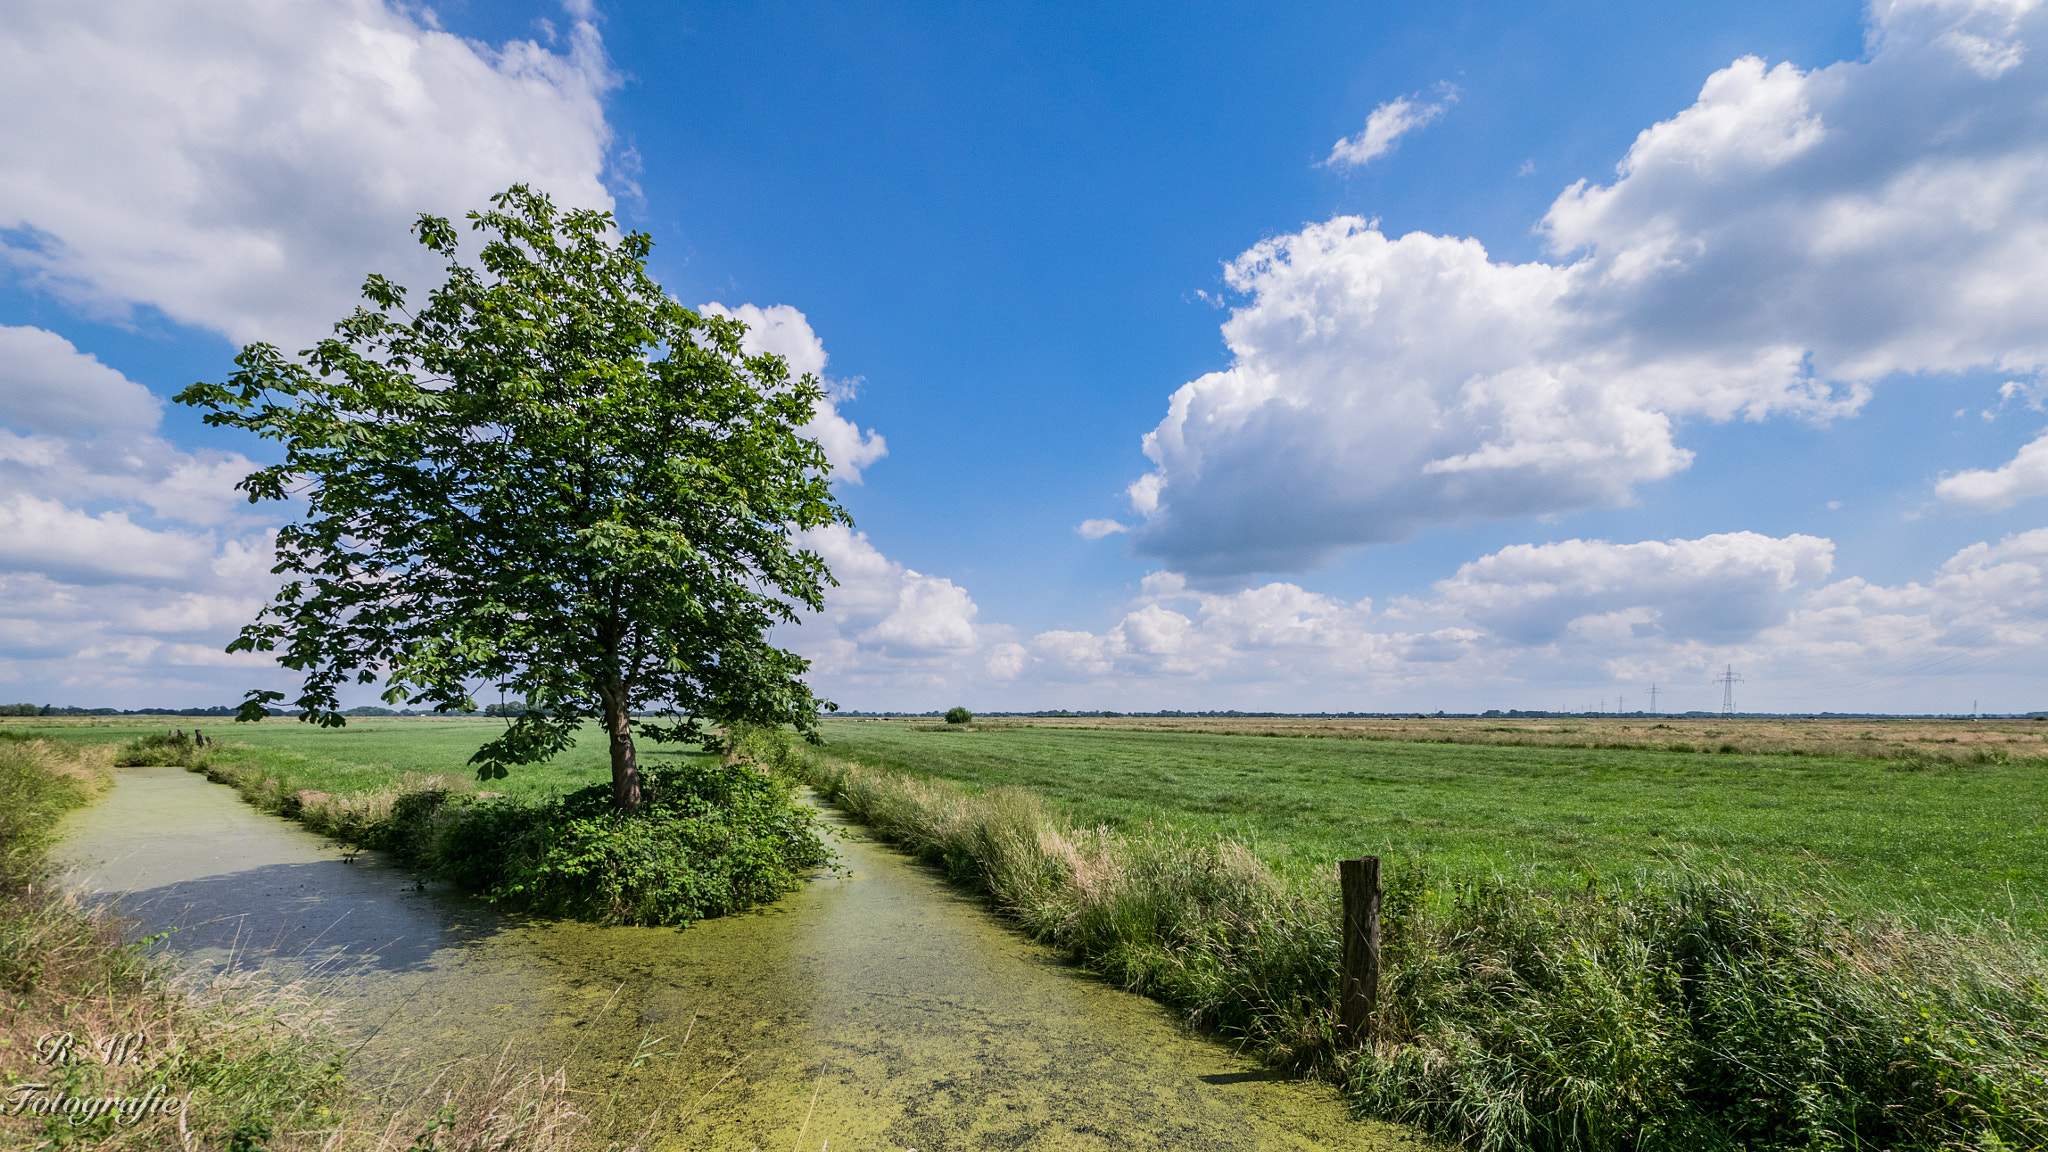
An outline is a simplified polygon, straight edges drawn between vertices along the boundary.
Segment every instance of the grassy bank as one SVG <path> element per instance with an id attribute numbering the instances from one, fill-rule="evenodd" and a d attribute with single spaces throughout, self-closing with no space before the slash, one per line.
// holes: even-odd
<path id="1" fill-rule="evenodd" d="M 1076 828 L 1028 791 L 1003 785 L 974 793 L 952 784 L 815 757 L 812 779 L 833 801 L 915 854 L 980 890 L 1039 940 L 1283 1064 L 1344 1082 L 1364 1109 L 1481 1149 L 1987 1148 L 2048 1146 L 2048 965 L 1997 928 L 1964 933 L 1840 915 L 1828 895 L 1696 860 L 1566 893 L 1519 875 L 1445 873 L 1416 859 L 1394 863 L 1387 903 L 1385 992 L 1369 1046 L 1338 1044 L 1331 1010 L 1339 951 L 1336 892 L 1323 870 L 1280 870 L 1237 842 L 1195 830 Z"/>
<path id="2" fill-rule="evenodd" d="M 245 979 L 181 980 L 149 957 L 147 946 L 125 943 L 120 922 L 85 908 L 51 884 L 50 849 L 60 816 L 92 799 L 108 785 L 111 749 L 0 736 L 0 1035 L 0 1073 L 12 1087 L 0 1118 L 0 1141 L 11 1147 L 254 1151 L 399 1152 L 431 1136 L 436 1148 L 544 1152 L 567 1148 L 578 1122 L 561 1079 L 489 1063 L 460 1066 L 420 1097 L 392 1102 L 351 1087 L 341 1073 L 344 1050 L 321 1006 L 299 989 Z"/>
<path id="3" fill-rule="evenodd" d="M 2048 928 L 2048 765 L 2036 733 L 2048 724 L 2011 723 L 2016 732 L 1976 731 L 1977 743 L 1948 743 L 1959 725 L 1893 728 L 1888 749 L 1933 748 L 1952 758 L 1827 754 L 1847 739 L 1841 726 L 1723 722 L 1688 747 L 1784 746 L 1798 730 L 1811 729 L 1812 746 L 1789 745 L 1776 754 L 1491 742 L 1518 734 L 1495 722 L 1413 722 L 1412 741 L 1324 734 L 1325 722 L 1244 722 L 1243 734 L 1160 729 L 1157 721 L 982 726 L 827 721 L 825 732 L 833 754 L 869 766 L 983 788 L 1029 788 L 1075 825 L 1127 828 L 1156 824 L 1238 840 L 1281 869 L 1327 869 L 1335 859 L 1366 853 L 1417 857 L 1445 874 L 1530 873 L 1560 887 L 1583 886 L 1589 877 L 1624 875 L 1686 855 L 1727 860 L 1749 873 L 1805 877 L 1819 869 L 1839 886 L 1841 897 L 1865 910 L 1921 917 L 1999 915 L 2028 930 Z M 1552 736 L 1643 737 L 1611 723 L 1600 733 L 1548 733 Z"/>

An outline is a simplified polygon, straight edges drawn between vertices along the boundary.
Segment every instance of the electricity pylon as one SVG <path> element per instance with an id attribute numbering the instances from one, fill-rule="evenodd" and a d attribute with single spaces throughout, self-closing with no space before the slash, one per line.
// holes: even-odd
<path id="1" fill-rule="evenodd" d="M 1741 678 L 1734 676 L 1732 669 L 1732 665 L 1728 665 L 1723 676 L 1714 681 L 1723 685 L 1724 690 L 1722 708 L 1722 715 L 1731 717 L 1735 712 L 1732 690 L 1734 684 L 1746 682 Z"/>

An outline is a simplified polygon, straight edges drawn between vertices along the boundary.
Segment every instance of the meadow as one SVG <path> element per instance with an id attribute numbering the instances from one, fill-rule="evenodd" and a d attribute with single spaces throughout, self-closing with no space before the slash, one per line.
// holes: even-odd
<path id="1" fill-rule="evenodd" d="M 2048 920 L 2043 727 L 2030 722 L 1521 721 L 1438 718 L 1403 721 L 1108 718 L 971 722 L 827 720 L 824 747 L 768 760 L 905 850 L 979 892 L 1026 933 L 1120 985 L 1152 996 L 1279 1067 L 1341 1083 L 1363 1111 L 1474 1149 L 2048 1148 Z M 220 743 L 191 761 L 260 805 L 345 839 L 358 823 L 400 847 L 412 833 L 460 839 L 490 807 L 444 794 L 476 789 L 463 763 L 498 721 L 392 719 L 324 731 L 285 721 L 210 729 Z M 1332 862 L 1362 852 L 1389 856 L 1380 1001 L 1360 1036 L 1340 1028 L 1333 1013 L 1341 937 Z M 592 734 L 574 753 L 491 786 L 537 800 L 604 778 L 603 743 Z M 159 724 L 14 722 L 66 740 L 96 742 L 163 733 Z M 642 754 L 649 764 L 696 754 L 670 748 Z"/>
<path id="2" fill-rule="evenodd" d="M 479 746 L 503 730 L 505 722 L 496 718 L 440 717 L 352 718 L 344 728 L 325 729 L 280 716 L 262 722 L 241 724 L 206 718 L 196 728 L 217 742 L 207 757 L 212 763 L 281 776 L 290 791 L 306 789 L 342 795 L 392 789 L 431 775 L 461 790 L 473 784 L 474 771 L 466 762 Z M 554 792 L 569 792 L 609 778 L 608 749 L 601 734 L 592 727 L 571 750 L 547 764 L 525 766 L 491 785 L 491 790 L 513 797 L 536 798 Z M 0 719 L 0 729 L 68 743 L 125 742 L 173 730 L 194 731 L 193 720 L 187 717 L 51 718 Z M 642 764 L 670 762 L 696 750 L 643 744 L 640 749 Z"/>
<path id="3" fill-rule="evenodd" d="M 2048 770 L 2041 724 L 1965 725 L 1931 722 L 1796 723 L 1783 721 L 1508 723 L 1485 721 L 1144 720 L 996 721 L 957 726 L 919 722 L 826 721 L 826 753 L 866 766 L 985 788 L 1009 785 L 1031 790 L 1072 824 L 1134 831 L 1148 824 L 1230 837 L 1284 870 L 1329 868 L 1336 859 L 1363 854 L 1421 861 L 1447 873 L 1503 873 L 1574 885 L 1687 857 L 1839 884 L 1855 903 L 1915 915 L 1995 915 L 2032 928 L 2048 925 Z"/>

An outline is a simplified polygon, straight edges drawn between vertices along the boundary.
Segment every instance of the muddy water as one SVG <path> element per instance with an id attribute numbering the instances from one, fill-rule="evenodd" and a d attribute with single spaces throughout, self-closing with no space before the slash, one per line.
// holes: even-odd
<path id="1" fill-rule="evenodd" d="M 146 933 L 177 927 L 170 943 L 192 965 L 260 966 L 312 980 L 332 993 L 357 1039 L 356 1074 L 400 1077 L 514 1042 L 528 1058 L 563 1067 L 620 1138 L 648 1133 L 643 1148 L 724 1150 L 1181 1149 L 1379 1149 L 1416 1146 L 1404 1131 L 1353 1119 L 1327 1089 L 1271 1079 L 1217 1044 L 1186 1034 L 1159 1005 L 1102 985 L 1062 965 L 933 876 L 849 825 L 832 825 L 843 868 L 761 912 L 705 922 L 685 931 L 527 923 L 430 887 L 367 856 L 348 864 L 319 837 L 242 804 L 230 790 L 176 769 L 127 769 L 106 801 L 74 816 L 67 847 L 78 885 L 117 896 Z"/>

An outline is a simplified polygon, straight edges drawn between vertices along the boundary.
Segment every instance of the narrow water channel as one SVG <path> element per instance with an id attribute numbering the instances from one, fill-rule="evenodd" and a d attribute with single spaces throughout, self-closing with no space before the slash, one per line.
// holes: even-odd
<path id="1" fill-rule="evenodd" d="M 357 1042 L 352 1073 L 395 1078 L 512 1044 L 530 1061 L 567 1069 L 571 1086 L 610 1097 L 651 1149 L 944 1152 L 960 1149 L 1381 1149 L 1421 1147 L 1403 1130 L 1353 1118 L 1329 1089 L 1272 1079 L 1219 1044 L 1186 1033 L 1161 1006 L 1083 976 L 1019 935 L 925 869 L 828 814 L 843 868 L 760 912 L 708 921 L 684 931 L 527 922 L 413 880 L 367 855 L 348 863 L 318 835 L 244 805 L 231 790 L 179 769 L 124 769 L 109 798 L 71 817 L 65 850 L 78 887 L 116 897 L 142 933 L 178 929 L 168 943 L 191 965 L 258 967 L 311 980 L 333 997 Z"/>

